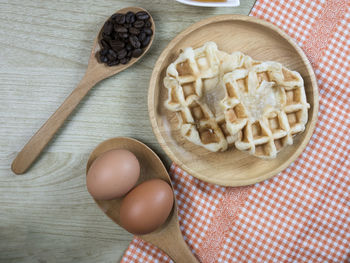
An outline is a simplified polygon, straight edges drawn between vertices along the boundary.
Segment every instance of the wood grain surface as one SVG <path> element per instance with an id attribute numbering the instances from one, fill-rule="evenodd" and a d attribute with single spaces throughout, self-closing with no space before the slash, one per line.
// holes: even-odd
<path id="1" fill-rule="evenodd" d="M 89 0 L 81 1 L 65 0 L 59 1 L 45 0 L 0 0 L 0 141 L 0 262 L 118 262 L 133 236 L 123 230 L 102 213 L 87 192 L 85 184 L 85 168 L 90 152 L 103 140 L 118 136 L 127 136 L 141 140 L 157 152 L 167 165 L 171 163 L 162 151 L 152 131 L 147 112 L 147 93 L 150 76 L 155 62 L 163 49 L 177 34 L 192 24 L 204 18 L 220 14 L 248 14 L 255 0 L 241 0 L 241 6 L 236 8 L 202 8 L 185 6 L 172 0 L 124 1 L 109 0 L 93 1 Z M 154 17 L 157 29 L 155 40 L 150 50 L 142 60 L 129 69 L 98 84 L 85 98 L 59 131 L 41 156 L 26 174 L 17 176 L 11 172 L 10 165 L 18 152 L 36 131 L 44 123 L 76 86 L 85 72 L 94 38 L 105 20 L 114 11 L 129 6 L 139 6 L 147 9 Z"/>

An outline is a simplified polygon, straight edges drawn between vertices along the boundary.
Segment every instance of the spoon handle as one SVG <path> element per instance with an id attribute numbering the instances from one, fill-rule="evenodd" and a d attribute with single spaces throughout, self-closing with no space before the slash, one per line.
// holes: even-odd
<path id="1" fill-rule="evenodd" d="M 170 221 L 166 227 L 159 233 L 153 233 L 140 237 L 144 240 L 151 243 L 156 246 L 162 250 L 176 263 L 199 263 L 199 260 L 196 258 L 187 245 L 182 235 L 178 222 L 176 209 L 175 207 L 175 211 L 171 217 Z"/>
<path id="2" fill-rule="evenodd" d="M 92 87 L 99 81 L 90 76 L 94 74 L 86 74 L 81 81 L 73 91 L 66 99 L 56 111 L 32 137 L 19 153 L 14 160 L 11 167 L 12 171 L 16 174 L 21 174 L 25 172 L 31 165 L 36 159 L 54 135 L 68 117 L 73 111 L 79 103 L 85 96 Z"/>
<path id="3" fill-rule="evenodd" d="M 199 260 L 196 258 L 187 245 L 182 236 L 178 235 L 174 235 L 173 238 L 172 242 L 158 246 L 176 263 L 199 263 Z"/>

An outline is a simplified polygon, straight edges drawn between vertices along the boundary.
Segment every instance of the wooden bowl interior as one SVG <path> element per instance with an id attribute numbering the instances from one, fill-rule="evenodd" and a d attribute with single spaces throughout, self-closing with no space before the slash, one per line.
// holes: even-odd
<path id="1" fill-rule="evenodd" d="M 289 37 L 267 22 L 253 18 L 242 16 L 229 15 L 208 19 L 193 25 L 175 38 L 163 52 L 157 62 L 152 75 L 149 92 L 149 105 L 150 117 L 155 135 L 163 148 L 171 159 L 190 174 L 205 181 L 217 184 L 229 186 L 249 185 L 271 177 L 287 167 L 304 149 L 313 131 L 317 116 L 318 106 L 318 97 L 316 81 L 310 64 L 303 52 L 293 43 Z M 201 46 L 208 41 L 213 41 L 217 43 L 219 49 L 227 52 L 240 51 L 250 56 L 256 60 L 266 61 L 270 60 L 280 62 L 289 69 L 298 71 L 304 78 L 307 100 L 310 105 L 309 118 L 305 131 L 294 138 L 294 144 L 285 148 L 273 160 L 264 160 L 232 148 L 225 152 L 213 153 L 186 140 L 181 135 L 178 127 L 178 123 L 175 113 L 169 111 L 163 106 L 167 96 L 167 91 L 163 84 L 163 80 L 167 66 L 176 59 L 181 49 L 191 46 L 195 48 Z"/>

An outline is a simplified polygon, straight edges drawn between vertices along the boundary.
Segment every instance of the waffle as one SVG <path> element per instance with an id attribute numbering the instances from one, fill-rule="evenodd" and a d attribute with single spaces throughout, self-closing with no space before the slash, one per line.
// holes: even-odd
<path id="1" fill-rule="evenodd" d="M 303 131 L 307 122 L 309 105 L 306 101 L 303 80 L 299 73 L 287 69 L 277 62 L 259 62 L 240 52 L 229 54 L 218 50 L 215 42 L 208 42 L 198 49 L 186 48 L 173 63 L 168 66 L 164 80 L 164 85 L 168 90 L 168 97 L 164 105 L 170 110 L 176 112 L 181 133 L 186 139 L 211 151 L 224 151 L 233 144 L 238 150 L 247 151 L 253 155 L 263 158 L 275 158 L 277 153 L 284 147 L 293 143 L 293 136 Z"/>
<path id="2" fill-rule="evenodd" d="M 225 99 L 221 102 L 224 108 L 227 128 L 230 133 L 234 134 L 238 133 L 238 138 L 235 144 L 236 148 L 240 150 L 247 150 L 249 153 L 262 158 L 275 158 L 277 153 L 285 146 L 293 144 L 293 136 L 300 132 L 304 131 L 308 118 L 308 111 L 309 105 L 306 100 L 303 80 L 299 73 L 284 68 L 280 63 L 274 62 L 254 62 L 250 68 L 246 69 L 238 69 L 224 75 L 223 80 L 226 91 Z"/>
<path id="3" fill-rule="evenodd" d="M 176 112 L 179 120 L 181 134 L 190 141 L 211 151 L 223 151 L 227 149 L 229 145 L 234 143 L 235 139 L 227 130 L 225 120 L 223 113 L 214 115 L 211 109 L 202 101 L 203 91 L 205 88 L 210 89 L 209 85 L 205 84 L 212 82 L 215 87 L 217 84 L 220 65 L 220 60 L 217 55 L 217 49 L 216 44 L 212 42 L 208 42 L 198 49 L 186 48 L 179 56 L 174 63 L 170 64 L 167 69 L 164 84 L 168 91 L 168 98 L 164 105 L 170 110 Z"/>

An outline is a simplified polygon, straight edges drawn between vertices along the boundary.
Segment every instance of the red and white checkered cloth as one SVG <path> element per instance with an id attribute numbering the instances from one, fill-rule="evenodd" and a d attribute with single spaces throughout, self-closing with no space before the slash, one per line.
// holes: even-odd
<path id="1" fill-rule="evenodd" d="M 170 171 L 179 208 L 180 224 L 185 240 L 201 262 L 209 263 L 214 262 L 350 262 L 350 81 L 350 0 L 330 0 L 314 1 L 290 0 L 282 1 L 258 0 L 250 14 L 269 21 L 285 30 L 303 48 L 314 68 L 318 81 L 320 97 L 319 119 L 314 133 L 306 149 L 294 163 L 278 175 L 266 181 L 248 187 L 228 188 L 206 183 L 194 178 L 173 164 Z M 135 238 L 130 244 L 121 262 L 172 262 L 165 254 L 153 246 Z"/>

